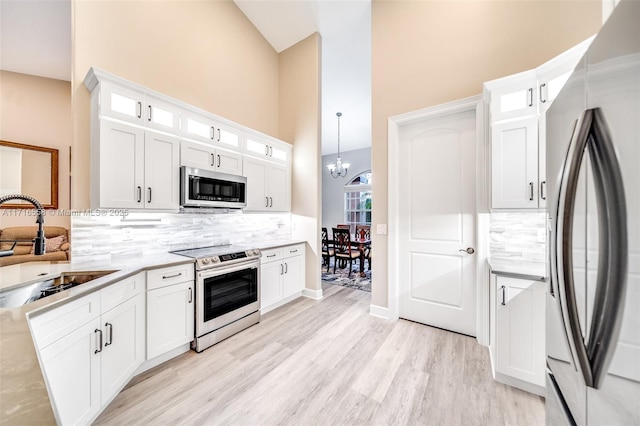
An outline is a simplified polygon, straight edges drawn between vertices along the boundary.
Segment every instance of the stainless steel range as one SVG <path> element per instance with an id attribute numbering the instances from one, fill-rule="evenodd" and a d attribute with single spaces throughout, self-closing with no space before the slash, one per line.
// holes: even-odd
<path id="1" fill-rule="evenodd" d="M 260 321 L 260 250 L 234 245 L 225 245 L 175 251 L 172 253 L 196 259 L 196 293 L 195 326 L 196 335 L 192 347 L 196 352 L 200 352 L 226 338 Z"/>

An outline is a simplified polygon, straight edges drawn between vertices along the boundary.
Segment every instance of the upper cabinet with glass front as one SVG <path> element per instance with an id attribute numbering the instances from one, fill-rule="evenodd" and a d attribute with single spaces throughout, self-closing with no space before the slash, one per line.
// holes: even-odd
<path id="1" fill-rule="evenodd" d="M 185 138 L 212 144 L 228 149 L 238 151 L 242 150 L 242 131 L 228 124 L 222 123 L 222 120 L 217 120 L 210 116 L 184 109 L 182 110 L 182 128 L 181 135 Z"/>
<path id="2" fill-rule="evenodd" d="M 99 106 L 101 115 L 173 133 L 178 133 L 180 129 L 180 108 L 150 94 L 135 90 L 123 85 L 109 81 L 101 81 Z"/>
<path id="3" fill-rule="evenodd" d="M 267 137 L 263 135 L 257 135 L 247 134 L 245 140 L 245 153 L 266 160 L 284 164 L 288 164 L 291 160 L 292 146 L 279 140 Z"/>

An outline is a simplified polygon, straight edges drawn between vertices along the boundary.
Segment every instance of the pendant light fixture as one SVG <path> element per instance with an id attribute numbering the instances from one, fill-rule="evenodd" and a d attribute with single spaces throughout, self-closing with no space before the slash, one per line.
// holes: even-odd
<path id="1" fill-rule="evenodd" d="M 342 115 L 341 111 L 336 113 L 338 120 L 338 131 L 337 136 L 338 148 L 336 164 L 331 164 L 327 165 L 331 175 L 334 178 L 342 177 L 346 177 L 350 163 L 342 163 L 340 155 L 340 118 Z"/>

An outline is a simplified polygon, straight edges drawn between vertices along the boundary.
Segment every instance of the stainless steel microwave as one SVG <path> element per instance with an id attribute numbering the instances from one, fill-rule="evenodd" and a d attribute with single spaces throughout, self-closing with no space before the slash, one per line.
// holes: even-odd
<path id="1" fill-rule="evenodd" d="M 246 177 L 227 174 L 196 168 L 182 166 L 180 173 L 181 184 L 180 187 L 180 204 L 184 207 L 238 208 L 242 208 L 246 207 L 246 199 L 247 181 Z"/>

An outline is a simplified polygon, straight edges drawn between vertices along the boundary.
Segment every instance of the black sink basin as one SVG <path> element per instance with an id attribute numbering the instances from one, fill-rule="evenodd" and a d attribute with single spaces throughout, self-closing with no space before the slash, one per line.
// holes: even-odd
<path id="1" fill-rule="evenodd" d="M 105 271 L 64 272 L 59 277 L 0 292 L 0 308 L 10 308 L 20 306 L 63 291 L 68 289 L 91 281 L 112 273 L 117 272 L 116 270 L 108 270 Z"/>

